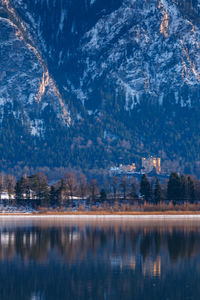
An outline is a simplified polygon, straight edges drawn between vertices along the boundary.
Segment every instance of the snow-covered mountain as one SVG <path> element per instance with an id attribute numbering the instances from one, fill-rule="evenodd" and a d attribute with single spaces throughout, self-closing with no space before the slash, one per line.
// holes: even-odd
<path id="1" fill-rule="evenodd" d="M 37 158 L 44 142 L 48 150 L 49 160 L 54 157 L 49 165 L 77 164 L 91 160 L 91 164 L 100 165 L 127 160 L 137 159 L 144 154 L 152 154 L 161 155 L 164 160 L 194 161 L 200 160 L 198 149 L 200 140 L 199 133 L 200 122 L 198 113 L 200 104 L 200 1 L 172 0 L 108 0 L 0 0 L 0 65 L 0 101 L 1 123 L 9 122 L 12 118 L 19 123 L 20 131 L 15 130 L 15 138 L 22 137 L 25 146 L 34 143 L 36 164 L 43 164 L 41 159 L 39 163 Z M 28 157 L 24 159 L 19 153 L 19 157 L 5 157 L 6 161 L 12 164 L 22 160 L 24 164 L 31 164 Z M 57 148 L 52 151 L 52 141 L 56 135 Z M 68 159 L 65 160 L 65 146 Z M 2 149 L 2 157 L 6 156 Z M 45 165 L 49 164 L 47 158 Z"/>

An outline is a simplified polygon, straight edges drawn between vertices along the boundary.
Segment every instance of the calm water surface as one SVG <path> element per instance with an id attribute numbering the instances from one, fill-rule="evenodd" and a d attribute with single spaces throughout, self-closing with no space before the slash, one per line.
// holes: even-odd
<path id="1" fill-rule="evenodd" d="M 190 299 L 200 299 L 200 221 L 133 221 L 123 220 L 103 221 L 75 220 L 68 221 L 62 219 L 25 219 L 0 219 L 0 300 L 33 300 L 46 299 L 50 300 L 79 299 L 84 300 L 125 299 L 150 299 L 154 300 L 167 299 L 177 300 Z"/>

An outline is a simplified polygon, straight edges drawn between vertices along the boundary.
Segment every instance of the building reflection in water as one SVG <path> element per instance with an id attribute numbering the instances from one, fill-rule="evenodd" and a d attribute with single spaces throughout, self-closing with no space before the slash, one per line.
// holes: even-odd
<path id="1" fill-rule="evenodd" d="M 1 299 L 13 299 L 13 295 L 18 289 L 19 297 L 14 299 L 58 299 L 93 299 L 101 299 L 105 296 L 110 299 L 121 299 L 122 295 L 126 298 L 144 299 L 152 292 L 152 299 L 160 299 L 161 295 L 167 291 L 156 290 L 157 296 L 151 290 L 155 280 L 173 285 L 178 283 L 182 286 L 193 278 L 200 281 L 200 223 L 190 222 L 186 224 L 177 222 L 123 222 L 119 221 L 91 222 L 64 221 L 60 222 L 52 221 L 10 222 L 0 222 L 0 293 L 5 290 L 5 295 L 1 294 Z M 198 285 L 194 281 L 194 287 Z M 191 273 L 196 275 L 191 277 Z"/>
<path id="2" fill-rule="evenodd" d="M 33 260 L 44 263 L 49 261 L 51 251 L 57 257 L 67 264 L 80 263 L 89 255 L 93 257 L 97 256 L 103 261 L 109 259 L 111 267 L 115 268 L 119 267 L 120 269 L 129 268 L 134 271 L 137 268 L 141 268 L 143 275 L 155 276 L 160 277 L 163 264 L 166 268 L 168 262 L 179 264 L 179 259 L 185 257 L 190 258 L 198 255 L 200 248 L 199 238 L 200 234 L 199 230 L 195 227 L 159 226 L 159 224 L 152 227 L 132 224 L 124 227 L 119 222 L 113 225 L 109 224 L 102 225 L 88 224 L 75 225 L 71 224 L 63 225 L 41 227 L 36 224 L 28 228 L 20 226 L 12 227 L 8 228 L 3 226 L 0 229 L 0 261 L 15 259 L 16 256 L 30 261 Z"/>

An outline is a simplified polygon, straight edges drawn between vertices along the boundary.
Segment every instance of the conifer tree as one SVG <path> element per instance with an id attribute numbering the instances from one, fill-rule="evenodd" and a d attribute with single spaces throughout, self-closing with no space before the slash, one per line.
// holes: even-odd
<path id="1" fill-rule="evenodd" d="M 17 181 L 15 188 L 16 200 L 20 200 L 24 199 L 24 196 L 26 192 L 27 188 L 26 185 L 27 187 L 27 180 L 25 176 L 24 176 L 22 177 L 21 178 L 21 179 Z"/>
<path id="2" fill-rule="evenodd" d="M 16 196 L 15 197 L 17 201 L 21 200 L 22 198 L 23 190 L 22 192 L 21 182 L 19 181 L 17 181 L 15 188 L 15 194 Z"/>
<path id="3" fill-rule="evenodd" d="M 50 197 L 49 195 L 50 199 L 50 205 L 53 206 L 57 204 L 58 200 L 58 193 L 56 188 L 54 188 L 56 187 L 52 185 L 50 189 Z"/>
<path id="4" fill-rule="evenodd" d="M 96 179 L 92 179 L 89 184 L 89 188 L 90 196 L 91 203 L 93 203 L 94 204 L 96 200 L 98 193 L 99 193 L 97 181 Z"/>
<path id="5" fill-rule="evenodd" d="M 145 173 L 144 175 L 142 175 L 140 186 L 140 191 L 141 195 L 143 195 L 145 199 L 146 201 L 147 199 L 147 201 L 151 199 L 151 187 L 148 179 Z"/>
<path id="6" fill-rule="evenodd" d="M 192 204 L 195 200 L 195 191 L 194 182 L 191 177 L 192 176 L 188 176 L 188 194 L 189 200 Z"/>
<path id="7" fill-rule="evenodd" d="M 181 199 L 182 201 L 186 201 L 187 199 L 187 184 L 186 177 L 183 175 L 182 174 L 180 181 L 181 179 Z"/>
<path id="8" fill-rule="evenodd" d="M 133 183 L 132 182 L 131 187 L 130 197 L 134 200 L 138 198 L 138 196 L 136 192 L 135 184 Z"/>
<path id="9" fill-rule="evenodd" d="M 156 180 L 154 192 L 154 200 L 157 205 L 162 199 L 162 190 L 160 185 L 159 180 L 157 177 Z"/>
<path id="10" fill-rule="evenodd" d="M 171 173 L 168 183 L 167 191 L 168 199 L 169 200 L 179 201 L 181 198 L 181 181 L 177 173 L 173 172 L 174 173 Z"/>
<path id="11" fill-rule="evenodd" d="M 105 201 L 107 197 L 107 195 L 105 189 L 101 189 L 100 194 L 100 199 L 101 201 Z"/>

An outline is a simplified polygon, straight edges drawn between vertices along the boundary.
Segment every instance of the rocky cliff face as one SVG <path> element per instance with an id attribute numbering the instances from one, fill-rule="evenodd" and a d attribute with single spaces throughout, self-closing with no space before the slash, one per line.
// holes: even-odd
<path id="1" fill-rule="evenodd" d="M 195 161 L 199 159 L 198 147 L 200 139 L 199 132 L 200 60 L 200 1 L 158 0 L 147 1 L 135 0 L 117 0 L 113 1 L 95 0 L 33 0 L 0 0 L 0 44 L 1 48 L 0 55 L 1 68 L 0 73 L 0 100 L 1 124 L 7 122 L 17 144 L 22 139 L 26 148 L 34 149 L 35 160 L 33 164 L 42 164 L 54 166 L 84 163 L 91 161 L 91 166 L 105 163 L 136 159 L 145 154 L 157 154 L 166 159 L 185 161 Z M 7 163 L 14 164 L 21 160 L 25 164 L 31 164 L 30 160 L 20 155 L 11 157 L 4 153 L 4 144 L 2 144 L 2 155 Z M 37 161 L 45 142 L 49 159 Z M 2 124 L 2 140 L 6 140 L 5 136 L 6 128 Z M 54 150 L 53 140 L 58 144 Z"/>

